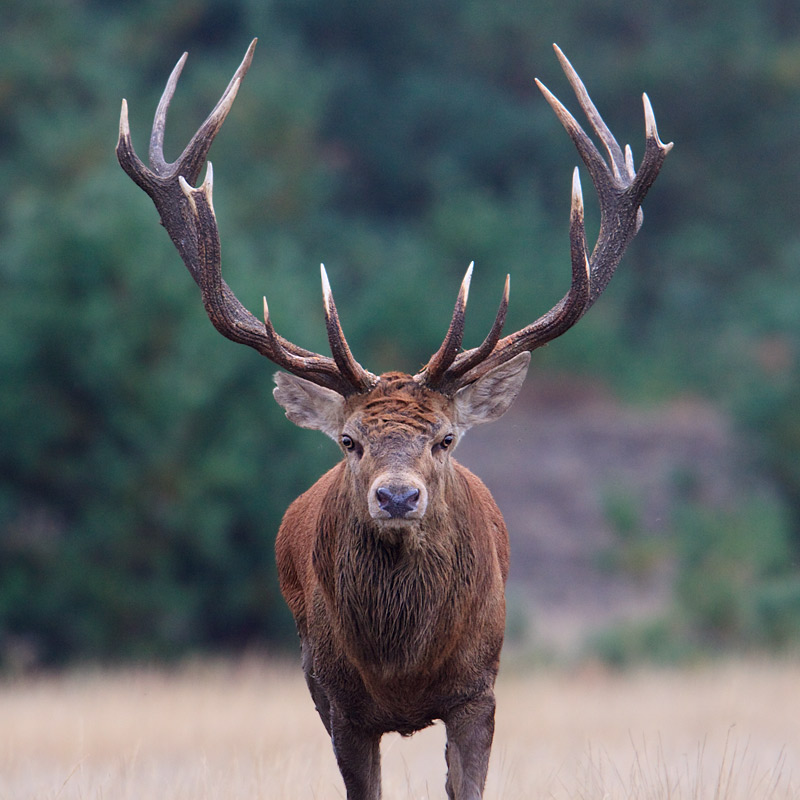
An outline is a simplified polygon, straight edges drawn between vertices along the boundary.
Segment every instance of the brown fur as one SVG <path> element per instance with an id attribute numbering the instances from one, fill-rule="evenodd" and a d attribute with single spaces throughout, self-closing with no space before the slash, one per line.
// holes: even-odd
<path id="1" fill-rule="evenodd" d="M 448 725 L 448 797 L 477 798 L 481 797 L 493 731 L 494 689 L 505 624 L 504 586 L 509 564 L 508 538 L 502 516 L 485 485 L 437 443 L 451 430 L 459 434 L 457 402 L 423 387 L 404 374 L 390 373 L 369 393 L 346 399 L 341 414 L 341 429 L 357 440 L 362 453 L 350 453 L 290 505 L 279 530 L 276 550 L 281 589 L 297 623 L 308 684 L 322 720 L 331 736 L 350 800 L 380 798 L 379 741 L 382 734 L 393 730 L 408 735 L 440 719 Z M 365 498 L 375 474 L 413 470 L 413 474 L 427 489 L 427 508 L 420 519 L 384 522 L 373 518 Z"/>

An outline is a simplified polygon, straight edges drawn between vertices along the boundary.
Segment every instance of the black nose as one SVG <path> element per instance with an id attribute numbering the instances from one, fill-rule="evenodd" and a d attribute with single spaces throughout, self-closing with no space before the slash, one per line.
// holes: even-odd
<path id="1" fill-rule="evenodd" d="M 379 487 L 376 491 L 377 500 L 381 509 L 389 514 L 391 518 L 403 518 L 408 514 L 416 510 L 420 495 L 419 489 L 403 486 L 398 487 Z"/>

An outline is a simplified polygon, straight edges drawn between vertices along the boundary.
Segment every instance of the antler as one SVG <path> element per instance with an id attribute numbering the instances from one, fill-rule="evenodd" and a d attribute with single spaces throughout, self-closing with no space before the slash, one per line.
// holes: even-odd
<path id="1" fill-rule="evenodd" d="M 577 166 L 573 174 L 570 228 L 572 279 L 570 290 L 556 306 L 528 326 L 500 339 L 508 302 L 508 277 L 502 301 L 490 333 L 478 348 L 460 352 L 468 290 L 472 267 L 468 271 L 460 290 L 449 329 L 442 346 L 414 379 L 434 389 L 449 395 L 522 352 L 536 349 L 564 333 L 581 318 L 607 286 L 625 250 L 642 223 L 641 203 L 658 174 L 672 143 L 664 144 L 659 139 L 654 115 L 647 94 L 643 95 L 646 139 L 645 153 L 639 169 L 635 171 L 630 147 L 626 146 L 624 153 L 597 111 L 577 73 L 559 48 L 554 44 L 554 49 L 564 71 L 593 130 L 607 151 L 610 166 L 572 115 L 554 95 L 537 79 L 536 83 L 568 132 L 589 172 L 599 199 L 601 218 L 599 236 L 591 255 L 587 258 L 582 191 Z"/>
<path id="2" fill-rule="evenodd" d="M 194 188 L 210 147 L 231 108 L 242 80 L 250 66 L 256 42 L 254 38 L 243 60 L 216 106 L 175 162 L 167 163 L 163 154 L 164 133 L 168 109 L 187 56 L 186 52 L 175 66 L 157 108 L 151 134 L 149 153 L 150 169 L 139 159 L 132 146 L 126 100 L 122 101 L 117 157 L 123 169 L 152 199 L 164 225 L 187 268 L 200 288 L 205 309 L 211 321 L 218 331 L 233 341 L 249 345 L 281 367 L 299 376 L 346 396 L 367 390 L 377 382 L 377 377 L 364 369 L 353 358 L 342 331 L 326 274 L 322 266 L 323 295 L 328 337 L 333 357 L 323 356 L 297 346 L 277 334 L 272 325 L 265 298 L 263 323 L 245 309 L 222 278 L 218 229 L 212 202 L 213 175 L 212 164 L 208 162 L 206 178 L 200 187 Z"/>

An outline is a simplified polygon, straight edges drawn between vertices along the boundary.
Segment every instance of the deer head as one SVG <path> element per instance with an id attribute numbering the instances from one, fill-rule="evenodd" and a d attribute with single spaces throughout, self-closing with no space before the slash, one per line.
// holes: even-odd
<path id="1" fill-rule="evenodd" d="M 383 528 L 396 528 L 423 520 L 433 499 L 434 519 L 440 519 L 445 510 L 439 506 L 446 493 L 447 480 L 451 480 L 450 455 L 463 434 L 473 425 L 498 418 L 510 407 L 523 382 L 531 357 L 526 351 L 497 366 L 450 396 L 429 388 L 411 376 L 400 373 L 389 373 L 382 376 L 369 391 L 346 397 L 305 379 L 286 373 L 277 373 L 274 396 L 286 410 L 288 418 L 300 426 L 321 430 L 337 442 L 343 451 L 351 481 L 353 506 L 363 521 L 371 521 Z"/>

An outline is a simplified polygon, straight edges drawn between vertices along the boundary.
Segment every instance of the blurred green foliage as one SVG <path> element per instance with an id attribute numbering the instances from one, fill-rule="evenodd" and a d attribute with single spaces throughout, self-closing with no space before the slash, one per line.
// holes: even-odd
<path id="1" fill-rule="evenodd" d="M 667 663 L 740 649 L 785 651 L 795 649 L 800 641 L 800 576 L 792 560 L 793 538 L 784 508 L 778 500 L 757 494 L 741 501 L 737 509 L 722 513 L 689 502 L 677 509 L 670 536 L 660 542 L 661 549 L 666 544 L 675 555 L 672 604 L 663 614 L 652 619 L 613 626 L 593 637 L 590 651 L 610 665 L 621 667 L 644 659 L 661 663 Z M 634 536 L 642 547 L 653 544 L 653 537 Z"/>
<path id="2" fill-rule="evenodd" d="M 197 294 L 146 198 L 119 169 L 113 154 L 120 99 L 128 97 L 135 146 L 144 155 L 151 117 L 169 71 L 183 50 L 191 54 L 170 114 L 166 151 L 177 153 L 221 93 L 252 36 L 260 37 L 255 62 L 212 154 L 226 278 L 251 309 L 266 292 L 278 327 L 291 340 L 321 351 L 325 346 L 315 264 L 327 264 L 344 324 L 357 357 L 374 371 L 418 368 L 441 340 L 458 282 L 470 260 L 477 260 L 468 338 L 477 342 L 490 322 L 506 271 L 514 275 L 509 327 L 520 327 L 550 306 L 567 288 L 569 179 L 577 155 L 532 83 L 538 75 L 567 102 L 569 91 L 549 47 L 556 40 L 572 59 L 613 130 L 641 156 L 644 131 L 638 92 L 649 91 L 663 136 L 677 145 L 646 204 L 646 223 L 607 294 L 577 329 L 537 356 L 537 364 L 599 374 L 625 396 L 650 401 L 688 391 L 702 393 L 732 411 L 751 435 L 753 462 L 778 488 L 788 514 L 779 576 L 740 613 L 777 618 L 800 602 L 791 567 L 800 534 L 800 376 L 797 365 L 800 342 L 800 176 L 796 122 L 800 115 L 800 22 L 792 0 L 733 0 L 522 4 L 506 0 L 434 0 L 424 5 L 401 0 L 201 0 L 100 3 L 96 0 L 7 0 L 0 9 L 0 178 L 5 189 L 0 230 L 0 662 L 22 651 L 47 664 L 77 658 L 163 656 L 193 648 L 236 647 L 284 639 L 292 628 L 276 587 L 272 546 L 282 511 L 337 455 L 324 437 L 290 427 L 270 397 L 272 368 L 258 356 L 221 339 L 204 318 Z M 733 521 L 698 520 L 706 539 Z M 687 612 L 714 619 L 686 589 Z M 760 518 L 740 518 L 742 540 Z M 796 630 L 796 622 L 777 620 L 770 630 Z"/>

